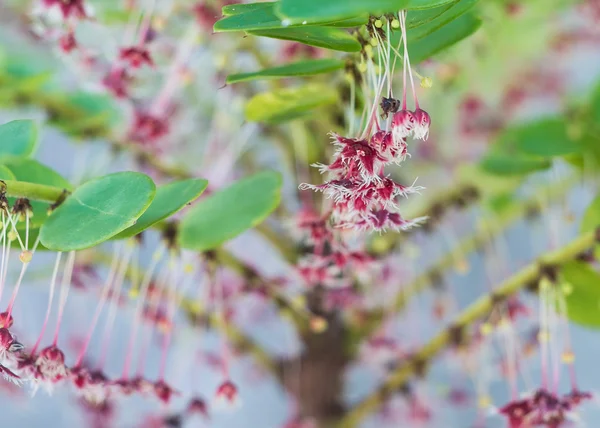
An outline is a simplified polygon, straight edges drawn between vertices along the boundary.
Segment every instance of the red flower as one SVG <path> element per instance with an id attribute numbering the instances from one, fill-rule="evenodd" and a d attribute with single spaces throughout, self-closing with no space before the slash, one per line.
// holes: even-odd
<path id="1" fill-rule="evenodd" d="M 59 38 L 59 45 L 62 50 L 66 53 L 70 53 L 73 50 L 78 47 L 73 31 L 69 31 L 63 35 Z"/>
<path id="2" fill-rule="evenodd" d="M 64 18 L 66 19 L 72 16 L 79 18 L 85 18 L 86 16 L 83 0 L 43 0 L 43 4 L 48 7 L 56 6 L 60 7 L 62 13 Z"/>
<path id="3" fill-rule="evenodd" d="M 130 64 L 134 68 L 138 68 L 145 64 L 152 67 L 155 65 L 151 57 L 149 52 L 146 48 L 138 46 L 131 46 L 133 47 L 123 48 L 120 51 L 119 58 L 124 61 Z"/>

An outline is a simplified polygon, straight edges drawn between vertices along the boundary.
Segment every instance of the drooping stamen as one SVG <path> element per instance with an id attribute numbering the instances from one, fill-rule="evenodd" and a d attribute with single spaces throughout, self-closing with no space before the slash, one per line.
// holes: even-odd
<path id="1" fill-rule="evenodd" d="M 60 327 L 64 313 L 64 308 L 65 310 L 69 290 L 71 283 L 72 274 L 75 262 L 76 251 L 71 251 L 68 256 L 63 272 L 63 276 L 61 280 L 61 287 L 59 299 L 59 306 L 57 319 L 55 331 L 53 341 L 53 346 L 57 346 L 59 335 Z"/>
<path id="2" fill-rule="evenodd" d="M 406 63 L 404 67 L 404 80 L 403 109 L 406 109 L 406 70 L 407 68 L 410 79 L 415 105 L 415 110 L 419 109 L 419 105 L 416 93 L 410 62 L 408 51 L 407 42 L 408 42 L 406 34 L 406 18 L 407 12 L 403 11 L 400 16 L 401 30 L 403 35 L 404 43 L 404 59 Z"/>
<path id="3" fill-rule="evenodd" d="M 49 318 L 51 312 L 53 299 L 55 288 L 62 252 L 58 252 L 57 255 L 55 264 L 50 285 L 50 289 L 49 293 L 48 304 L 46 313 L 40 334 L 31 351 L 31 355 L 35 355 L 38 348 L 40 344 L 46 330 Z"/>
<path id="4" fill-rule="evenodd" d="M 148 31 L 149 31 L 153 13 L 156 5 L 156 0 L 152 0 L 149 5 L 148 9 L 144 15 L 140 29 L 138 41 L 138 46 L 143 47 L 145 43 Z"/>
<path id="5" fill-rule="evenodd" d="M 80 367 L 90 342 L 97 323 L 112 286 L 120 260 L 119 254 L 121 246 L 115 243 L 114 248 L 113 258 L 111 262 L 110 269 L 102 289 L 100 299 L 98 303 L 85 339 L 81 350 L 76 360 L 75 367 Z"/>
<path id="6" fill-rule="evenodd" d="M 183 283 L 179 292 L 177 289 L 177 281 L 173 281 L 173 284 L 171 294 L 171 299 L 168 305 L 166 317 L 166 322 L 169 327 L 163 336 L 162 353 L 159 374 L 159 380 L 164 380 L 165 375 L 168 352 L 173 330 L 173 323 L 176 310 L 180 307 L 186 292 L 194 279 L 193 272 L 193 268 L 191 266 L 184 266 L 184 273 L 188 276 L 183 279 Z"/>
<path id="7" fill-rule="evenodd" d="M 122 377 L 124 380 L 128 377 L 134 349 L 136 342 L 138 329 L 143 316 L 143 312 L 142 310 L 146 301 L 149 287 L 153 273 L 163 256 L 166 248 L 162 245 L 154 254 L 150 265 L 146 270 L 146 272 L 140 286 L 140 292 L 136 304 L 133 323 L 125 359 Z M 132 281 L 132 285 L 134 288 L 137 284 L 137 273 L 136 276 L 136 280 Z"/>
<path id="8" fill-rule="evenodd" d="M 166 76 L 164 86 L 155 100 L 152 104 L 149 111 L 154 117 L 162 117 L 165 113 L 171 99 L 181 83 L 181 78 L 180 73 L 184 64 L 187 62 L 192 53 L 195 46 L 198 35 L 198 27 L 195 23 L 189 27 L 189 29 L 182 39 L 178 48 L 177 53 Z"/>
<path id="9" fill-rule="evenodd" d="M 155 315 L 159 315 L 159 308 L 160 298 L 162 294 L 159 290 L 159 283 L 161 287 L 163 287 L 170 275 L 171 271 L 175 265 L 174 254 L 171 253 L 166 264 L 163 267 L 155 284 L 147 310 L 150 311 L 154 310 Z M 145 366 L 147 351 L 150 344 L 150 340 L 155 326 L 153 322 L 151 322 L 149 328 L 142 327 L 142 331 L 141 333 L 142 339 L 136 372 L 138 376 L 142 376 L 145 370 Z"/>
<path id="10" fill-rule="evenodd" d="M 104 366 L 110 345 L 111 332 L 113 327 L 120 298 L 121 298 L 121 288 L 124 281 L 127 269 L 134 250 L 136 248 L 135 243 L 130 241 L 124 244 L 128 247 L 124 255 L 121 259 L 121 265 L 118 269 L 115 280 L 115 285 L 112 291 L 112 296 L 108 297 L 111 301 L 109 308 L 102 339 L 101 351 L 101 355 L 98 361 L 98 371 L 101 371 Z"/>

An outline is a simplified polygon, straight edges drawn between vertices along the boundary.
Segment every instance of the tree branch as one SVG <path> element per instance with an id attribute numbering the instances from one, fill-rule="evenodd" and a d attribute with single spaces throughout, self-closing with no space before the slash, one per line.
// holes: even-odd
<path id="1" fill-rule="evenodd" d="M 539 279 L 540 275 L 540 268 L 545 265 L 559 265 L 571 260 L 584 251 L 590 248 L 597 240 L 598 230 L 582 235 L 561 249 L 547 254 L 535 262 L 527 266 L 495 288 L 491 294 L 482 297 L 476 301 L 455 318 L 450 327 L 441 332 L 408 359 L 374 392 L 348 412 L 338 425 L 341 428 L 349 428 L 356 427 L 366 416 L 372 412 L 392 393 L 404 385 L 415 373 L 417 367 L 421 367 L 439 355 L 452 340 L 452 331 L 462 329 L 491 312 L 498 299 L 504 299 L 519 292 L 529 284 Z"/>

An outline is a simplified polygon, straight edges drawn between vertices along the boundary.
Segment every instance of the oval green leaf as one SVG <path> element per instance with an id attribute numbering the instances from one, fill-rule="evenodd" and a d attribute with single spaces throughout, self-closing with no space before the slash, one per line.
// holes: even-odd
<path id="1" fill-rule="evenodd" d="M 572 261 L 561 266 L 560 273 L 566 290 L 565 297 L 568 318 L 575 323 L 585 326 L 595 328 L 600 328 L 600 274 L 587 264 L 582 262 Z"/>
<path id="2" fill-rule="evenodd" d="M 582 150 L 581 146 L 570 139 L 567 133 L 567 126 L 563 118 L 559 117 L 546 118 L 514 128 L 510 129 L 504 138 L 507 138 L 512 143 L 515 148 L 525 153 L 545 157 L 552 157 L 578 153 Z"/>
<path id="3" fill-rule="evenodd" d="M 100 244 L 133 225 L 149 206 L 155 194 L 156 189 L 152 180 L 146 175 L 135 172 L 121 172 L 108 175 L 88 181 L 74 191 L 49 217 L 42 227 L 40 234 L 41 243 L 49 249 L 60 251 L 80 250 Z"/>
<path id="4" fill-rule="evenodd" d="M 226 16 L 239 15 L 237 14 L 247 13 L 266 8 L 272 8 L 275 2 L 262 2 L 260 3 L 245 3 L 226 5 L 222 7 L 222 15 L 226 17 Z"/>
<path id="5" fill-rule="evenodd" d="M 307 45 L 345 52 L 360 52 L 361 46 L 357 39 L 344 30 L 331 27 L 294 27 L 290 28 L 267 30 L 249 31 L 248 33 L 253 35 L 278 39 L 296 41 Z"/>
<path id="6" fill-rule="evenodd" d="M 15 180 L 16 178 L 15 176 L 10 169 L 3 165 L 0 165 L 0 180 Z"/>
<path id="7" fill-rule="evenodd" d="M 229 75 L 225 81 L 229 84 L 254 80 L 283 78 L 288 77 L 306 76 L 329 72 L 343 68 L 345 64 L 344 60 L 332 59 L 318 59 L 316 60 L 306 60 L 288 64 L 283 66 L 270 68 L 255 72 L 242 73 Z"/>
<path id="8" fill-rule="evenodd" d="M 415 25 L 412 29 L 409 27 L 407 34 L 409 42 L 409 46 L 418 40 L 440 29 L 462 16 L 474 7 L 479 0 L 461 0 L 455 3 L 421 11 L 409 12 L 407 15 L 407 22 L 411 14 L 416 16 L 425 18 L 438 11 L 442 10 L 443 12 L 434 18 L 421 25 Z M 399 42 L 399 32 L 393 35 Z"/>
<path id="9" fill-rule="evenodd" d="M 549 160 L 517 156 L 504 155 L 500 154 L 495 154 L 484 159 L 481 164 L 482 168 L 486 171 L 493 174 L 506 176 L 517 175 L 524 175 L 549 168 L 551 164 Z"/>
<path id="10" fill-rule="evenodd" d="M 118 239 L 131 237 L 136 235 L 146 229 L 176 213 L 201 195 L 207 187 L 208 181 L 203 179 L 187 179 L 184 180 L 172 182 L 157 188 L 156 194 L 151 204 L 134 225 L 117 234 L 114 238 Z"/>
<path id="11" fill-rule="evenodd" d="M 277 2 L 269 2 L 265 3 L 260 3 L 240 5 L 231 5 L 223 8 L 223 12 L 224 18 L 216 22 L 214 26 L 214 32 L 248 31 L 255 30 L 281 29 L 319 25 L 331 25 L 349 27 L 357 26 L 366 23 L 368 18 L 366 15 L 359 17 L 350 16 L 349 19 L 338 20 L 313 18 L 300 20 L 282 17 L 277 14 L 275 8 Z"/>
<path id="12" fill-rule="evenodd" d="M 260 223 L 279 205 L 280 199 L 281 178 L 280 174 L 272 171 L 265 171 L 240 181 L 203 199 L 188 212 L 180 224 L 178 239 L 180 245 L 185 248 L 201 251 L 210 250 L 235 237 Z"/>
<path id="13" fill-rule="evenodd" d="M 27 157 L 31 156 L 34 152 L 37 146 L 38 132 L 36 124 L 33 120 L 14 120 L 0 126 L 0 155 L 11 155 Z"/>
<path id="14" fill-rule="evenodd" d="M 412 43 L 409 42 L 408 48 L 410 57 L 411 64 L 416 64 L 446 49 L 476 32 L 481 26 L 481 20 L 471 13 L 466 13 L 456 19 L 424 37 Z"/>
<path id="15" fill-rule="evenodd" d="M 298 20 L 302 20 L 319 19 L 323 20 L 330 19 L 342 19 L 362 14 L 381 14 L 389 12 L 396 12 L 407 7 L 411 0 L 322 0 L 281 0 L 276 7 L 277 13 L 283 17 Z"/>
<path id="16" fill-rule="evenodd" d="M 245 115 L 248 121 L 265 122 L 279 122 L 291 117 L 295 117 L 315 108 L 321 106 L 333 104 L 337 101 L 338 96 L 334 88 L 322 85 L 310 84 L 296 88 L 285 88 L 274 91 L 257 94 L 248 101 L 245 107 Z"/>
<path id="17" fill-rule="evenodd" d="M 588 232 L 597 228 L 600 227 L 600 194 L 592 201 L 585 211 L 580 226 L 580 232 L 583 233 Z"/>

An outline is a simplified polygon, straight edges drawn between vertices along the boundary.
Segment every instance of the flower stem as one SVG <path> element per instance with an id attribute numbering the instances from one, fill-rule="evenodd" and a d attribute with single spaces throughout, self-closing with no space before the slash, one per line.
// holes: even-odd
<path id="1" fill-rule="evenodd" d="M 416 367 L 421 367 L 437 356 L 452 342 L 452 332 L 456 329 L 463 329 L 487 314 L 494 308 L 495 302 L 499 297 L 506 298 L 517 293 L 540 277 L 540 263 L 552 265 L 559 265 L 571 260 L 584 251 L 590 248 L 596 240 L 596 230 L 580 236 L 570 243 L 559 250 L 544 255 L 539 260 L 528 265 L 496 287 L 493 292 L 480 298 L 458 315 L 451 324 L 452 329 L 448 328 L 439 333 L 412 356 L 369 396 L 359 403 L 343 417 L 338 426 L 346 428 L 351 428 L 356 426 L 388 397 L 392 391 L 396 391 L 413 376 Z"/>

